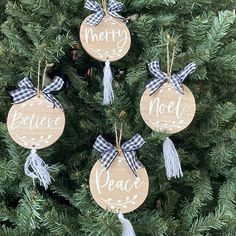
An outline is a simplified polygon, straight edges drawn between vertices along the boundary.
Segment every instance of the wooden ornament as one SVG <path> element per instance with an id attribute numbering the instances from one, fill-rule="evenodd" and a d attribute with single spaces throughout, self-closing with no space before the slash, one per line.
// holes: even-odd
<path id="1" fill-rule="evenodd" d="M 123 154 L 116 157 L 109 169 L 107 170 L 103 167 L 100 161 L 97 161 L 92 169 L 89 182 L 90 186 L 90 190 L 93 197 L 97 204 L 104 209 L 113 211 L 117 212 L 126 213 L 130 212 L 136 209 L 143 203 L 146 198 L 148 194 L 149 185 L 149 181 L 147 173 L 145 168 L 138 169 L 138 177 L 135 176 L 132 171 L 129 167 L 123 155 Z"/>
<path id="2" fill-rule="evenodd" d="M 33 149 L 31 148 L 40 149 L 50 146 L 59 139 L 59 138 L 63 132 L 65 124 L 65 118 L 63 110 L 59 108 L 53 108 L 53 104 L 46 99 L 41 95 L 40 97 L 36 96 L 22 103 L 13 105 L 10 110 L 8 114 L 7 123 L 8 130 L 10 135 L 15 142 L 20 145 L 28 149 Z"/>
<path id="3" fill-rule="evenodd" d="M 195 99 L 192 93 L 187 86 L 184 85 L 184 95 L 180 93 L 169 83 L 165 83 L 160 89 L 150 96 L 148 90 L 145 91 L 141 99 L 140 105 L 140 109 L 141 115 L 146 124 L 152 129 L 156 131 L 163 132 L 169 134 L 173 134 L 179 132 L 187 127 L 192 121 L 194 117 L 196 109 Z"/>
<path id="4" fill-rule="evenodd" d="M 113 17 L 107 14 L 103 18 L 99 24 L 95 26 L 90 26 L 87 22 L 90 16 L 87 17 L 82 23 L 80 29 L 80 38 L 82 46 L 89 55 L 97 60 L 105 62 L 108 61 L 113 62 L 111 61 L 116 61 L 122 58 L 126 55 L 130 48 L 131 44 L 131 38 L 130 33 L 125 23 L 121 19 Z"/>

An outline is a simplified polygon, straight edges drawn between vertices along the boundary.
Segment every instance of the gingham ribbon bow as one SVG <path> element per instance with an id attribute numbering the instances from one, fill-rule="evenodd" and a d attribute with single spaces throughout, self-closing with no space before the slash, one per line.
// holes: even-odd
<path id="1" fill-rule="evenodd" d="M 126 142 L 121 146 L 121 149 L 128 164 L 135 176 L 137 176 L 137 170 L 143 167 L 142 163 L 137 159 L 136 154 L 136 150 L 137 150 L 142 147 L 145 142 L 142 137 L 138 134 L 136 134 L 133 138 Z M 101 162 L 106 169 L 108 169 L 111 165 L 114 160 L 117 156 L 118 155 L 118 151 L 116 147 L 110 143 L 108 142 L 100 135 L 96 140 L 95 144 L 93 146 L 95 149 L 101 153 Z"/>
<path id="2" fill-rule="evenodd" d="M 105 13 L 101 6 L 94 0 L 87 0 L 84 7 L 89 10 L 93 11 L 94 12 L 87 22 L 89 25 L 94 26 L 98 25 L 102 19 L 105 15 Z M 108 6 L 107 13 L 116 18 L 119 18 L 125 21 L 125 18 L 118 14 L 117 12 L 119 12 L 123 10 L 124 8 L 124 4 L 119 2 L 115 0 L 110 0 Z"/>
<path id="3" fill-rule="evenodd" d="M 149 69 L 156 79 L 150 82 L 146 87 L 150 91 L 149 94 L 151 95 L 155 92 L 161 87 L 162 87 L 164 83 L 168 81 L 168 74 L 160 70 L 159 61 L 154 61 L 148 64 L 149 68 Z M 183 86 L 183 82 L 188 75 L 193 73 L 196 69 L 196 63 L 191 63 L 188 65 L 178 73 L 176 74 L 171 75 L 171 77 L 170 81 L 176 90 L 182 94 L 184 94 Z"/>
<path id="4" fill-rule="evenodd" d="M 11 92 L 10 93 L 10 94 L 13 98 L 13 102 L 14 104 L 18 104 L 23 102 L 37 95 L 38 91 L 37 90 L 33 85 L 30 79 L 26 77 L 24 79 L 19 82 L 18 86 L 19 88 Z M 62 106 L 58 100 L 52 95 L 49 93 L 60 90 L 63 86 L 64 82 L 62 78 L 58 77 L 55 77 L 51 84 L 48 85 L 42 90 L 42 94 L 43 92 L 45 98 L 50 102 L 53 103 L 54 107 L 58 107 L 62 109 Z"/>

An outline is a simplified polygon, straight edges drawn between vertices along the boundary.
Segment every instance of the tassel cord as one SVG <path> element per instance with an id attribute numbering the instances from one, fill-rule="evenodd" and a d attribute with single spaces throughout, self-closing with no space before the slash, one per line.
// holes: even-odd
<path id="1" fill-rule="evenodd" d="M 177 178 L 183 177 L 183 174 L 179 158 L 179 156 L 175 148 L 174 144 L 171 140 L 170 138 L 166 138 L 166 139 L 163 144 L 163 152 L 165 163 L 165 165 L 167 178 L 169 181 L 172 177 Z"/>
<path id="2" fill-rule="evenodd" d="M 109 60 L 106 63 L 105 61 L 105 66 L 103 71 L 104 73 L 103 81 L 104 91 L 103 105 L 109 105 L 113 102 L 114 98 L 114 94 L 113 90 L 112 85 L 113 78 L 111 69 Z"/>
<path id="3" fill-rule="evenodd" d="M 38 156 L 35 148 L 34 147 L 31 151 L 30 155 L 27 158 L 24 167 L 25 174 L 33 179 L 38 179 L 40 183 L 40 185 L 44 186 L 45 189 L 49 188 L 47 187 L 51 184 L 51 180 L 54 179 L 51 177 L 49 172 L 50 168 L 42 159 Z"/>
<path id="4" fill-rule="evenodd" d="M 128 219 L 124 218 L 124 216 L 121 212 L 118 214 L 118 218 L 122 225 L 122 236 L 136 236 L 135 232 L 134 231 L 133 227 L 131 223 Z"/>

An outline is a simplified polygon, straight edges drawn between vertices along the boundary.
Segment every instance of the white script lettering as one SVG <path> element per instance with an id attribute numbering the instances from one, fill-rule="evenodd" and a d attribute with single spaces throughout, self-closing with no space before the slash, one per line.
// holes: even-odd
<path id="1" fill-rule="evenodd" d="M 54 128 L 58 126 L 60 126 L 62 121 L 60 117 L 57 117 L 53 119 L 49 116 L 39 116 L 35 113 L 33 113 L 30 115 L 26 115 L 18 111 L 15 111 L 13 115 L 12 124 L 11 122 L 11 127 L 14 131 L 14 129 L 25 127 L 23 128 L 28 128 L 31 130 L 35 129 L 48 128 Z"/>
<path id="2" fill-rule="evenodd" d="M 170 113 L 175 113 L 177 119 L 178 117 L 178 120 L 182 116 L 185 109 L 185 107 L 182 107 L 181 109 L 181 99 L 183 98 L 179 97 L 180 98 L 176 101 L 178 102 L 172 101 L 171 101 L 167 104 L 162 103 L 160 98 L 158 97 L 153 100 L 150 101 L 149 108 L 149 113 L 151 116 L 154 112 L 156 115 L 157 116 L 162 115 L 166 113 L 172 114 Z"/>
<path id="3" fill-rule="evenodd" d="M 132 180 L 129 179 L 125 180 L 120 180 L 116 181 L 112 179 L 111 180 L 110 174 L 108 170 L 102 169 L 99 174 L 99 170 L 96 170 L 96 185 L 98 193 L 101 194 L 102 189 L 105 188 L 109 190 L 111 192 L 114 190 L 119 190 L 123 192 L 129 192 L 134 188 L 138 190 L 139 189 L 140 189 L 143 183 L 140 178 L 136 178 Z"/>
<path id="4" fill-rule="evenodd" d="M 97 43 L 104 42 L 117 42 L 117 48 L 121 49 L 122 48 L 126 45 L 128 39 L 128 35 L 126 31 L 124 30 L 119 30 L 121 29 L 116 30 L 114 29 L 110 31 L 107 30 L 96 33 L 93 30 L 93 28 L 86 28 L 85 31 L 85 41 L 88 45 L 91 41 L 92 43 L 97 42 Z"/>

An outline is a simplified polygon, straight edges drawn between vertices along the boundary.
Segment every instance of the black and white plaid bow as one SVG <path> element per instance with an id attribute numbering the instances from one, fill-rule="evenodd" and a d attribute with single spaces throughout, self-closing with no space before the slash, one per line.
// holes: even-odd
<path id="1" fill-rule="evenodd" d="M 156 79 L 150 82 L 146 87 L 150 91 L 150 95 L 151 95 L 159 89 L 164 83 L 168 81 L 168 74 L 160 70 L 159 61 L 154 61 L 148 64 L 149 68 L 149 69 Z M 188 65 L 182 70 L 179 73 L 171 75 L 171 77 L 170 81 L 177 91 L 183 94 L 184 94 L 183 86 L 183 82 L 184 80 L 188 75 L 193 73 L 196 69 L 196 63 L 191 63 Z"/>
<path id="2" fill-rule="evenodd" d="M 136 134 L 133 138 L 126 142 L 121 146 L 121 149 L 128 164 L 135 176 L 137 176 L 137 170 L 143 167 L 142 163 L 137 159 L 136 154 L 136 150 L 137 150 L 143 146 L 145 142 L 142 137 L 138 134 Z M 118 155 L 118 151 L 116 147 L 110 143 L 108 142 L 100 135 L 96 140 L 95 144 L 93 146 L 95 149 L 101 153 L 101 161 L 104 167 L 107 169 L 109 168 L 114 160 L 117 156 Z"/>
<path id="3" fill-rule="evenodd" d="M 85 4 L 85 8 L 94 12 L 87 22 L 89 25 L 94 26 L 98 25 L 102 19 L 105 15 L 105 13 L 101 6 L 94 0 L 87 0 Z M 115 0 L 110 0 L 108 6 L 107 13 L 112 16 L 116 18 L 119 18 L 125 21 L 125 18 L 118 14 L 117 12 L 119 12 L 123 10 L 124 8 L 124 4 L 119 2 Z"/>
<path id="4" fill-rule="evenodd" d="M 31 98 L 37 95 L 38 92 L 36 88 L 35 89 L 30 79 L 26 77 L 24 79 L 19 82 L 18 86 L 19 88 L 11 92 L 10 93 L 10 94 L 13 98 L 13 102 L 14 104 L 18 104 L 30 99 Z M 42 90 L 42 94 L 43 92 L 45 98 L 52 103 L 53 103 L 54 107 L 58 107 L 62 109 L 62 106 L 58 100 L 52 95 L 49 93 L 54 92 L 60 90 L 63 86 L 64 82 L 62 78 L 58 77 L 55 77 L 51 84 L 48 85 Z"/>

